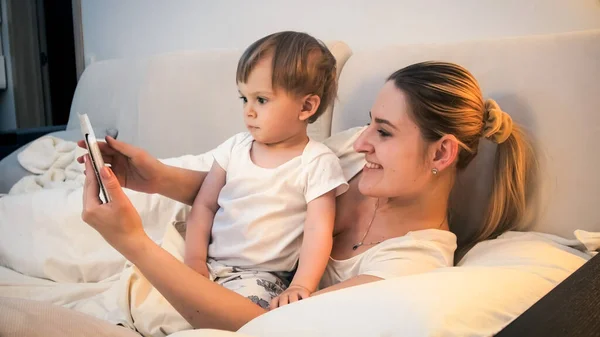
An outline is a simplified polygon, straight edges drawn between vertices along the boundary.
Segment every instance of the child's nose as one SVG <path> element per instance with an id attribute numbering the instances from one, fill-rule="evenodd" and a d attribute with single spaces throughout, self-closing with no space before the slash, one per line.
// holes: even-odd
<path id="1" fill-rule="evenodd" d="M 254 118 L 256 117 L 256 113 L 253 108 L 251 104 L 246 104 L 245 108 L 244 106 L 245 111 L 245 115 L 250 118 Z"/>

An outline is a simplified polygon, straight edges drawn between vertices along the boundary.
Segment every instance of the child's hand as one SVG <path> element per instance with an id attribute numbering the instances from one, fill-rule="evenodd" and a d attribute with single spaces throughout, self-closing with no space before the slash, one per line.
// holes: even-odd
<path id="1" fill-rule="evenodd" d="M 184 263 L 190 267 L 192 269 L 203 276 L 207 278 L 211 278 L 209 276 L 210 274 L 208 269 L 206 260 L 196 259 L 185 259 L 184 257 Z"/>
<path id="2" fill-rule="evenodd" d="M 207 278 L 209 278 L 209 273 L 208 268 L 206 263 L 202 263 L 197 267 L 196 271 L 202 275 Z"/>
<path id="3" fill-rule="evenodd" d="M 302 286 L 298 285 L 290 285 L 287 289 L 278 296 L 272 299 L 270 306 L 271 310 L 285 305 L 291 303 L 304 299 L 309 297 L 312 292 L 306 288 Z"/>

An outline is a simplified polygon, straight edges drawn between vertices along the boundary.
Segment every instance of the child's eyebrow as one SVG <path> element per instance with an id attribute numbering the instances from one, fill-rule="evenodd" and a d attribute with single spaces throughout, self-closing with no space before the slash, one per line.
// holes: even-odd
<path id="1" fill-rule="evenodd" d="M 262 91 L 257 91 L 250 93 L 249 97 L 250 96 L 254 96 L 269 95 L 273 95 L 273 92 L 265 90 L 260 90 Z M 241 95 L 245 95 L 241 92 L 238 88 L 238 93 Z"/>

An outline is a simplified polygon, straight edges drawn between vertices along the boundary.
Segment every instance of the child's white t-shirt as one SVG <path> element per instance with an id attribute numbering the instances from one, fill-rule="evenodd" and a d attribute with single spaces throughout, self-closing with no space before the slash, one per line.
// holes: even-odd
<path id="1" fill-rule="evenodd" d="M 262 168 L 253 163 L 250 156 L 253 139 L 249 133 L 245 132 L 235 135 L 219 146 L 213 153 L 216 163 L 226 171 L 226 183 L 218 197 L 219 210 L 215 214 L 207 256 L 223 264 L 262 271 L 279 272 L 288 272 L 294 269 L 299 258 L 307 206 L 309 202 L 336 188 L 336 196 L 345 192 L 348 186 L 337 156 L 326 146 L 310 139 L 301 155 L 290 160 L 276 168 Z"/>

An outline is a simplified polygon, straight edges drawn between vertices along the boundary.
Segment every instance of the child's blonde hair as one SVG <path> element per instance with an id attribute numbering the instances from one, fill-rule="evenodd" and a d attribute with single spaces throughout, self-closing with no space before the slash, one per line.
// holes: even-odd
<path id="1" fill-rule="evenodd" d="M 315 114 L 308 119 L 309 124 L 315 122 L 333 102 L 337 91 L 336 60 L 326 46 L 320 41 L 305 33 L 285 31 L 272 34 L 262 38 L 252 44 L 245 50 L 238 63 L 236 78 L 237 83 L 245 83 L 254 67 L 263 57 L 272 56 L 272 83 L 274 90 L 281 89 L 298 96 L 315 95 L 320 97 L 321 102 Z"/>

